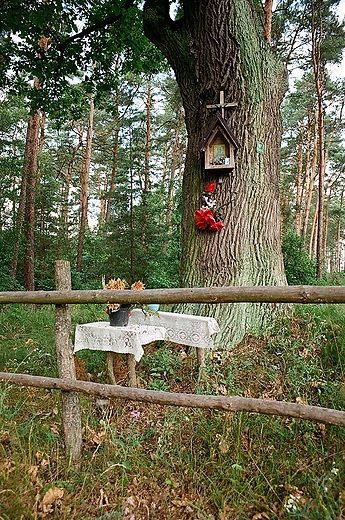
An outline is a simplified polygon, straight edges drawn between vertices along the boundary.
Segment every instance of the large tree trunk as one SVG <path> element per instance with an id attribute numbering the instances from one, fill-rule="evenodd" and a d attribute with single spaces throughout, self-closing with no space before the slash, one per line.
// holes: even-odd
<path id="1" fill-rule="evenodd" d="M 146 0 L 144 10 L 145 30 L 147 35 L 163 52 L 174 70 L 183 100 L 188 138 L 188 146 L 183 183 L 182 252 L 182 282 L 183 286 L 278 285 L 286 283 L 280 244 L 279 168 L 281 133 L 280 103 L 287 87 L 287 72 L 262 35 L 262 23 L 257 12 L 257 8 L 251 0 L 187 0 L 183 2 L 184 17 L 176 21 L 170 20 L 168 0 Z M 225 101 L 238 103 L 237 109 L 225 113 L 230 128 L 240 143 L 234 171 L 215 174 L 213 169 L 205 171 L 199 147 L 214 113 L 206 105 L 218 103 L 220 89 L 225 89 Z M 229 347 L 241 338 L 246 330 L 260 326 L 273 308 L 266 305 L 246 304 L 223 305 L 190 305 L 183 308 L 188 312 L 215 316 L 222 329 L 216 340 L 218 347 Z M 218 205 L 227 204 L 223 213 L 225 228 L 217 232 L 198 230 L 195 225 L 194 211 L 201 207 L 201 194 L 207 182 L 216 182 L 218 187 Z"/>

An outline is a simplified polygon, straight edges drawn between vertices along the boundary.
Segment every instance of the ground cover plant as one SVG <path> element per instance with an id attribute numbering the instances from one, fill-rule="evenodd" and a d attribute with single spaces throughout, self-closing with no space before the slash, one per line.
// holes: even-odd
<path id="1" fill-rule="evenodd" d="M 294 419 L 254 414 L 178 408 L 112 399 L 105 405 L 93 397 L 81 395 L 84 449 L 80 464 L 74 467 L 66 464 L 62 437 L 60 392 L 1 384 L 0 390 L 0 518 L 5 520 L 58 519 L 128 519 L 132 520 L 237 519 L 345 519 L 345 428 Z M 182 346 L 165 343 L 150 344 L 136 370 L 140 386 L 157 390 L 211 394 L 230 394 L 281 400 L 344 409 L 345 401 L 344 370 L 345 318 L 343 305 L 296 306 L 294 314 L 275 323 L 263 334 L 249 334 L 232 351 L 214 351 L 208 356 L 204 373 L 200 376 L 194 351 L 186 352 Z M 51 376 L 57 375 L 54 347 L 54 307 L 2 306 L 0 313 L 0 370 Z M 97 382 L 107 382 L 104 353 L 86 351 L 78 353 L 77 372 L 79 378 Z M 103 306 L 72 306 L 73 324 L 104 319 Z M 125 360 L 118 355 L 114 367 L 118 384 L 127 384 Z"/>

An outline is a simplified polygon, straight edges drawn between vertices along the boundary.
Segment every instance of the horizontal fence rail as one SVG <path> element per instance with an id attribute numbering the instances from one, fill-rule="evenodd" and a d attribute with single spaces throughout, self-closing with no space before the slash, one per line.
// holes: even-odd
<path id="1" fill-rule="evenodd" d="M 250 302 L 257 303 L 298 303 L 302 304 L 317 303 L 345 303 L 345 286 L 306 286 L 264 286 L 228 287 L 157 289 L 148 289 L 143 291 L 119 290 L 82 290 L 60 291 L 16 291 L 0 292 L 0 304 L 18 303 L 29 304 L 73 304 L 100 303 L 141 304 L 158 303 L 162 304 L 187 303 L 246 303 Z"/>
<path id="2" fill-rule="evenodd" d="M 216 409 L 231 412 L 237 412 L 241 411 L 271 415 L 286 416 L 309 420 L 341 426 L 345 426 L 345 412 L 321 407 L 269 400 L 234 396 L 220 396 L 174 393 L 139 389 L 75 380 L 71 380 L 11 373 L 0 372 L 0 381 L 25 386 L 40 388 L 79 392 L 110 398 L 118 398 L 164 405 L 200 408 Z"/>

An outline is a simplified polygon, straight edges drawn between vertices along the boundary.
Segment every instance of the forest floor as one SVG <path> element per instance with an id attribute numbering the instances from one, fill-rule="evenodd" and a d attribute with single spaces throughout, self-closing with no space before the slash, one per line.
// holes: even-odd
<path id="1" fill-rule="evenodd" d="M 326 519 L 345 520 L 345 428 L 291 418 L 165 406 L 112 399 L 102 408 L 95 397 L 80 394 L 83 431 L 83 453 L 79 466 L 69 466 L 65 460 L 61 422 L 61 392 L 1 384 L 0 389 L 0 520 L 56 519 L 200 520 Z M 345 306 L 310 305 L 297 307 L 293 316 L 280 320 L 262 335 L 249 334 L 231 351 L 209 351 L 204 374 L 201 380 L 194 350 L 187 353 L 182 346 L 161 342 L 148 346 L 136 370 L 141 388 L 179 392 L 219 395 L 235 395 L 301 403 L 345 410 Z M 54 311 L 52 307 L 8 306 L 0 309 L 0 371 L 27 373 L 57 377 L 54 347 Z M 76 363 L 78 379 L 107 383 L 105 353 L 84 351 L 79 353 Z M 72 306 L 74 324 L 104 319 L 104 310 L 95 306 Z M 127 385 L 127 371 L 124 356 L 118 355 L 114 367 L 118 383 Z"/>

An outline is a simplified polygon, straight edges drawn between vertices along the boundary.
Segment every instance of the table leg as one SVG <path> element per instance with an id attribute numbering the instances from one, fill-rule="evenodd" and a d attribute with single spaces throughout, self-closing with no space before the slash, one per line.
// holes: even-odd
<path id="1" fill-rule="evenodd" d="M 205 366 L 205 357 L 204 350 L 205 349 L 196 347 L 197 360 L 200 367 L 201 365 L 201 367 Z"/>
<path id="2" fill-rule="evenodd" d="M 129 378 L 129 386 L 135 388 L 137 387 L 136 376 L 135 365 L 136 367 L 136 362 L 135 358 L 133 354 L 127 354 L 127 363 Z"/>
<path id="3" fill-rule="evenodd" d="M 107 371 L 108 375 L 112 384 L 116 385 L 117 384 L 116 381 L 114 374 L 114 357 L 115 353 L 110 351 L 106 353 L 108 354 L 107 355 L 106 357 Z"/>

